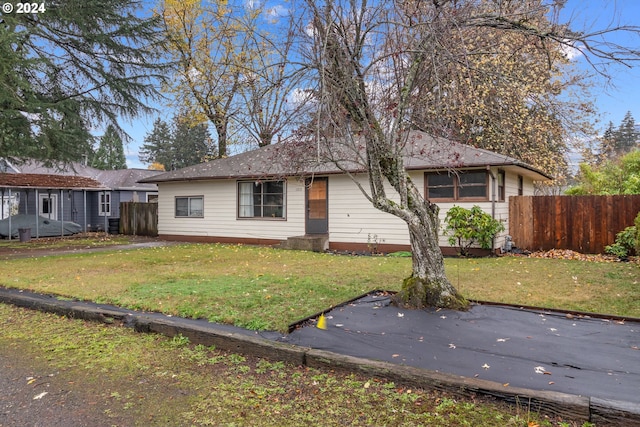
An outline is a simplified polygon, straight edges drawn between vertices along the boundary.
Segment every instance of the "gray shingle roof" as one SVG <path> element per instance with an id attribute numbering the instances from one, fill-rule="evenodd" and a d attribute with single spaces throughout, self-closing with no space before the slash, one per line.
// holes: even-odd
<path id="1" fill-rule="evenodd" d="M 343 145 L 327 154 L 324 149 L 313 143 L 289 142 L 270 145 L 259 149 L 153 176 L 140 181 L 148 183 L 239 178 L 256 178 L 294 176 L 314 174 L 330 174 L 341 173 L 345 170 L 352 172 L 364 172 L 364 146 Z M 522 168 L 536 180 L 547 180 L 552 178 L 539 170 L 514 158 L 444 139 L 431 137 L 422 132 L 412 131 L 404 147 L 404 163 L 407 170 L 428 170 L 473 168 L 491 166 Z"/>

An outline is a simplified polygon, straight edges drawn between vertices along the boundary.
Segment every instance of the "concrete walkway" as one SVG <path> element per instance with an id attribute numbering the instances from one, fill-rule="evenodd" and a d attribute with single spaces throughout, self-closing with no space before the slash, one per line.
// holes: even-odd
<path id="1" fill-rule="evenodd" d="M 85 253 L 139 249 L 175 245 L 179 244 L 182 242 L 160 240 L 156 238 L 140 237 L 136 237 L 131 243 L 112 245 L 78 246 L 71 245 L 67 248 L 43 249 L 30 249 L 0 248 L 0 259 L 30 258 L 35 257 L 64 255 L 81 253 Z"/>

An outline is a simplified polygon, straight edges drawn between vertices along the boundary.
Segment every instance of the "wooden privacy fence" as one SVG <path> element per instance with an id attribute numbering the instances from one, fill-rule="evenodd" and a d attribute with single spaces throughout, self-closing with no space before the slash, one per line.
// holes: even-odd
<path id="1" fill-rule="evenodd" d="M 532 251 L 556 249 L 569 249 L 583 253 L 604 253 L 605 246 L 614 242 L 616 234 L 625 228 L 634 224 L 634 220 L 640 209 L 640 195 L 613 195 L 611 196 L 518 196 L 509 198 L 509 233 L 512 237 L 516 247 Z"/>
<path id="2" fill-rule="evenodd" d="M 158 215 L 158 203 L 128 202 L 120 202 L 120 219 L 119 230 L 121 234 L 131 235 L 152 236 L 154 237 L 158 235 L 157 221 Z"/>

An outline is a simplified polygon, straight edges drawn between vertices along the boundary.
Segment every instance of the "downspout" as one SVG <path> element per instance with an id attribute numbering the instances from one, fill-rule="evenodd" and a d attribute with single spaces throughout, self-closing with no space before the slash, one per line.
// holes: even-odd
<path id="1" fill-rule="evenodd" d="M 104 228 L 105 234 L 109 234 L 108 229 L 108 220 L 106 212 L 106 190 L 103 190 L 103 199 L 98 201 L 103 203 L 99 203 L 99 213 L 101 208 L 103 210 L 104 220 Z M 104 209 L 101 207 L 104 206 Z"/>
<path id="2" fill-rule="evenodd" d="M 496 177 L 489 166 L 487 166 L 487 168 L 489 175 L 490 175 L 492 184 L 491 185 L 491 190 L 492 194 L 491 201 L 491 216 L 495 221 L 496 197 Z M 495 251 L 495 234 L 492 238 L 492 252 Z"/>
<path id="3" fill-rule="evenodd" d="M 87 190 L 85 189 L 83 189 L 83 214 L 84 228 L 84 232 L 87 233 Z"/>
<path id="4" fill-rule="evenodd" d="M 37 188 L 35 190 L 35 210 L 36 222 L 35 220 L 36 228 L 36 238 L 39 238 L 39 216 L 40 218 L 39 211 L 39 192 Z"/>
<path id="5" fill-rule="evenodd" d="M 60 202 L 60 212 L 61 232 L 61 237 L 64 237 L 64 193 L 63 195 L 64 190 L 60 188 L 59 192 Z"/>
<path id="6" fill-rule="evenodd" d="M 11 201 L 12 199 L 11 190 L 9 187 L 8 191 L 9 203 L 9 213 L 8 220 L 9 218 L 8 224 L 9 228 L 8 229 L 9 241 L 11 241 L 11 236 L 12 232 L 11 231 L 12 227 L 11 212 Z"/>
<path id="7" fill-rule="evenodd" d="M 48 215 L 48 219 L 51 220 L 51 214 L 52 208 L 51 210 L 52 204 L 51 189 L 48 189 L 47 192 Z"/>

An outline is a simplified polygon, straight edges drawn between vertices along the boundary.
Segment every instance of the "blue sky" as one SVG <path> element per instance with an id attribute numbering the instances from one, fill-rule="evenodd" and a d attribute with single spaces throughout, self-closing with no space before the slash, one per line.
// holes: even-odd
<path id="1" fill-rule="evenodd" d="M 604 78 L 597 78 L 593 90 L 596 106 L 601 115 L 602 126 L 606 126 L 610 120 L 617 126 L 623 118 L 627 111 L 631 111 L 636 121 L 640 123 L 640 60 L 631 68 L 619 65 L 610 67 L 609 72 L 611 79 L 610 85 Z M 564 18 L 571 17 L 576 29 L 582 29 L 586 30 L 621 25 L 635 25 L 640 26 L 640 0 L 569 0 L 563 13 Z M 611 41 L 640 50 L 640 36 L 620 33 L 609 37 Z M 588 65 L 584 59 L 578 59 L 580 66 L 589 69 Z"/>
<path id="2" fill-rule="evenodd" d="M 619 65 L 611 66 L 608 70 L 610 81 L 602 77 L 595 77 L 592 93 L 594 97 L 594 104 L 599 113 L 599 122 L 598 127 L 602 129 L 611 121 L 617 127 L 627 111 L 631 111 L 637 123 L 640 123 L 640 61 L 631 68 Z M 640 0 L 569 0 L 561 16 L 565 20 L 571 18 L 575 30 L 592 30 L 605 27 L 624 25 L 640 25 Z M 127 165 L 131 168 L 147 168 L 138 160 L 138 151 L 143 142 L 145 135 L 152 130 L 154 120 L 159 116 L 168 122 L 171 118 L 173 113 L 165 110 L 155 116 L 141 118 L 131 122 L 120 123 L 133 139 L 125 148 L 127 156 Z M 610 40 L 640 50 L 640 37 L 621 34 L 609 37 Z M 580 67 L 590 69 L 584 58 L 576 58 Z"/>

